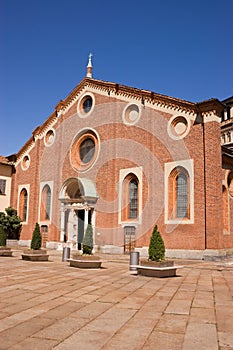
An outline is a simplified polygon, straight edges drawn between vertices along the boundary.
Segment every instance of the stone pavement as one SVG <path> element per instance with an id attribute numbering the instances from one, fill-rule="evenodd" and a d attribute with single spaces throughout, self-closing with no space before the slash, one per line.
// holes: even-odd
<path id="1" fill-rule="evenodd" d="M 85 270 L 70 267 L 68 262 L 62 262 L 62 251 L 49 251 L 49 262 L 31 262 L 21 260 L 21 251 L 18 249 L 13 252 L 13 257 L 0 257 L 0 349 L 22 350 L 45 350 L 49 349 L 62 350 L 107 350 L 111 349 L 144 350 L 233 350 L 233 260 L 218 262 L 188 261 L 177 261 L 185 267 L 177 271 L 177 277 L 159 279 L 135 275 L 129 268 L 129 256 L 121 256 L 101 255 L 104 260 L 103 269 L 91 269 Z"/>

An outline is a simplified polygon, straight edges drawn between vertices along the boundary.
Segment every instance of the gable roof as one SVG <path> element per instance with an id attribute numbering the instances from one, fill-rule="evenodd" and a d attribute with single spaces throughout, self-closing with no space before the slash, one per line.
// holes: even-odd
<path id="1" fill-rule="evenodd" d="M 177 111 L 184 111 L 188 113 L 197 114 L 205 113 L 209 111 L 215 111 L 216 114 L 220 116 L 225 106 L 217 99 L 212 99 L 196 103 L 168 96 L 151 91 L 127 86 L 116 83 L 99 80 L 91 78 L 85 77 L 68 95 L 64 100 L 60 100 L 55 109 L 42 125 L 37 127 L 32 133 L 32 136 L 17 153 L 17 158 L 23 155 L 31 147 L 32 147 L 37 137 L 50 127 L 55 121 L 59 117 L 60 113 L 65 112 L 68 107 L 74 102 L 77 97 L 85 88 L 89 88 L 104 92 L 108 95 L 121 98 L 122 97 L 129 97 L 139 101 L 142 105 L 148 104 L 173 109 Z"/>

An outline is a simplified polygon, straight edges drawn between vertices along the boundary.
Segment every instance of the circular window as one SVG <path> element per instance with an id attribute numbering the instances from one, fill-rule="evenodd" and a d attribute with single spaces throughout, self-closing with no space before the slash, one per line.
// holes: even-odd
<path id="1" fill-rule="evenodd" d="M 189 122 L 185 117 L 181 116 L 175 116 L 171 118 L 168 124 L 168 133 L 171 138 L 176 139 L 181 139 L 185 137 L 188 133 L 190 128 Z"/>
<path id="2" fill-rule="evenodd" d="M 229 193 L 232 198 L 233 196 L 233 172 L 230 172 L 228 176 L 228 181 L 227 179 Z"/>
<path id="3" fill-rule="evenodd" d="M 93 139 L 89 137 L 87 138 L 85 138 L 81 143 L 79 148 L 80 156 L 81 161 L 85 164 L 89 163 L 93 157 L 95 152 L 95 143 Z"/>
<path id="4" fill-rule="evenodd" d="M 123 112 L 123 122 L 128 125 L 133 125 L 137 123 L 140 118 L 140 111 L 141 111 L 139 106 L 135 104 L 130 104 L 126 106 Z"/>
<path id="5" fill-rule="evenodd" d="M 49 130 L 46 134 L 44 139 L 46 146 L 49 146 L 53 144 L 55 138 L 55 134 L 53 130 Z"/>
<path id="6" fill-rule="evenodd" d="M 94 106 L 94 95 L 90 93 L 82 97 L 79 101 L 77 108 L 78 113 L 81 118 L 87 117 L 92 111 Z"/>
<path id="7" fill-rule="evenodd" d="M 25 170 L 27 170 L 29 167 L 30 163 L 30 159 L 28 155 L 25 155 L 22 161 L 21 166 L 22 164 L 22 169 Z"/>
<path id="8" fill-rule="evenodd" d="M 70 155 L 71 159 L 71 163 L 74 168 L 79 171 L 85 171 L 92 167 L 96 160 L 98 155 L 99 149 L 99 139 L 97 135 L 94 131 L 90 130 L 86 130 L 82 132 L 75 138 L 75 139 L 71 148 Z"/>

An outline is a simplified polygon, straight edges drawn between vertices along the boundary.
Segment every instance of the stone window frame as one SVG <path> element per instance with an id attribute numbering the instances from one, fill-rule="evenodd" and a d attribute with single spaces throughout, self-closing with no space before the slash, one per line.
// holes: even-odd
<path id="1" fill-rule="evenodd" d="M 90 128 L 87 128 L 80 130 L 80 132 L 74 137 L 70 151 L 70 161 L 74 169 L 79 172 L 85 172 L 89 170 L 93 167 L 97 160 L 99 155 L 100 149 L 100 138 L 98 134 L 94 129 Z M 93 156 L 91 160 L 87 163 L 85 163 L 81 160 L 80 155 L 80 146 L 83 142 L 84 140 L 90 138 L 94 141 L 95 147 L 94 155 Z"/>
<path id="2" fill-rule="evenodd" d="M 39 220 L 38 220 L 41 225 L 45 224 L 48 225 L 51 221 L 52 211 L 52 207 L 53 189 L 53 181 L 48 181 L 46 182 L 41 182 L 40 185 L 40 191 L 39 204 L 40 202 L 39 208 L 39 212 L 38 214 Z M 47 210 L 44 210 L 42 207 L 43 201 L 43 192 L 45 188 L 49 188 L 50 190 L 50 197 L 49 212 L 48 216 L 44 216 L 45 211 L 47 212 Z M 47 195 L 45 198 L 46 202 L 46 206 L 48 206 L 48 204 L 47 199 L 48 201 Z"/>
<path id="3" fill-rule="evenodd" d="M 119 204 L 118 219 L 118 223 L 124 226 L 131 224 L 136 225 L 141 224 L 142 216 L 142 167 L 137 167 L 133 168 L 120 169 L 119 188 Z M 132 179 L 137 179 L 138 185 L 138 191 L 137 214 L 137 218 L 130 218 L 128 214 L 129 214 L 129 184 Z"/>
<path id="4" fill-rule="evenodd" d="M 81 118 L 85 118 L 89 116 L 92 112 L 95 106 L 95 97 L 93 93 L 91 92 L 86 91 L 80 98 L 77 105 L 77 112 L 79 117 Z M 93 99 L 92 100 L 92 105 L 89 111 L 87 112 L 86 113 L 83 107 L 84 102 L 89 98 Z"/>
<path id="5" fill-rule="evenodd" d="M 19 216 L 22 220 L 22 224 L 27 224 L 28 222 L 29 204 L 30 188 L 30 184 L 26 184 L 24 185 L 20 185 L 18 188 L 18 206 L 17 211 Z M 23 191 L 26 192 L 26 204 L 25 201 L 25 195 L 23 195 Z"/>
<path id="6" fill-rule="evenodd" d="M 194 170 L 193 159 L 184 160 L 180 161 L 165 163 L 165 175 L 164 173 L 165 179 L 164 183 L 165 185 L 164 194 L 165 198 L 164 203 L 164 218 L 165 224 L 194 224 Z M 187 175 L 187 187 L 188 185 L 187 192 L 188 197 L 187 200 L 188 208 L 187 217 L 177 217 L 176 212 L 176 190 L 175 186 L 177 175 L 183 172 Z"/>

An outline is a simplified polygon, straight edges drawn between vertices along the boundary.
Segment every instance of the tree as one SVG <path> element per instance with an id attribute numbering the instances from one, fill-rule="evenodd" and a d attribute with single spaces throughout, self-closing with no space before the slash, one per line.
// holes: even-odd
<path id="1" fill-rule="evenodd" d="M 6 245 L 6 235 L 2 226 L 0 226 L 0 246 L 1 246 L 5 247 Z"/>
<path id="2" fill-rule="evenodd" d="M 35 228 L 33 232 L 31 243 L 31 249 L 35 250 L 39 250 L 41 248 L 42 238 L 40 231 L 40 227 L 38 223 L 36 223 Z"/>
<path id="3" fill-rule="evenodd" d="M 93 246 L 93 229 L 91 224 L 88 224 L 85 234 L 83 242 L 83 254 L 87 254 L 90 255 L 92 254 Z"/>
<path id="4" fill-rule="evenodd" d="M 22 227 L 22 221 L 18 215 L 17 214 L 17 210 L 16 210 L 11 207 L 5 208 L 6 214 L 4 212 L 0 212 L 0 227 L 2 227 L 4 231 L 7 236 L 7 239 L 15 239 L 19 240 Z"/>
<path id="5" fill-rule="evenodd" d="M 160 261 L 165 259 L 165 247 L 164 242 L 158 230 L 157 225 L 154 226 L 156 227 L 154 227 L 150 241 L 148 253 L 149 253 L 149 260 L 154 261 Z"/>

